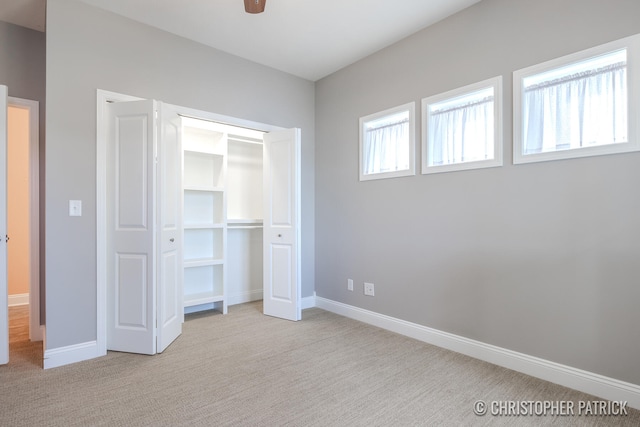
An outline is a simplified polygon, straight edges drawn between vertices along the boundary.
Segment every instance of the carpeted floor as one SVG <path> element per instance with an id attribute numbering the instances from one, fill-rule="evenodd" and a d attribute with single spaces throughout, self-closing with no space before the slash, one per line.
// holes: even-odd
<path id="1" fill-rule="evenodd" d="M 474 415 L 473 408 L 476 400 L 567 401 L 586 401 L 596 399 L 587 395 L 414 340 L 315 308 L 304 310 L 302 322 L 291 322 L 263 316 L 260 302 L 229 307 L 228 316 L 210 312 L 187 316 L 182 334 L 162 355 L 150 356 L 111 352 L 105 357 L 45 371 L 41 369 L 41 361 L 16 356 L 12 343 L 10 365 L 0 367 L 0 426 L 364 426 L 515 425 L 640 426 L 640 411 L 628 409 L 628 415 L 623 417 L 535 416 L 505 417 Z M 43 350 L 36 344 L 28 344 L 36 354 Z"/>

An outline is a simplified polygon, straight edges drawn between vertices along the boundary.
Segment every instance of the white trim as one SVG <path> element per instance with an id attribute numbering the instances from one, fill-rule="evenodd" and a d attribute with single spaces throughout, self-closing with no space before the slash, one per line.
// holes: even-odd
<path id="1" fill-rule="evenodd" d="M 89 342 L 63 347 L 45 350 L 44 355 L 44 360 L 43 365 L 44 369 L 48 369 L 62 366 L 95 358 L 104 355 L 99 352 L 96 341 L 91 341 Z"/>
<path id="2" fill-rule="evenodd" d="M 411 176 L 415 176 L 415 102 L 411 102 L 382 111 L 364 116 L 359 118 L 359 180 L 363 181 L 401 177 Z M 364 134 L 363 129 L 366 122 L 372 121 L 384 117 L 403 112 L 409 112 L 409 169 L 389 172 L 383 172 L 367 174 L 363 174 L 363 142 Z"/>
<path id="3" fill-rule="evenodd" d="M 29 298 L 30 294 L 28 293 L 22 293 L 24 294 L 20 294 L 8 295 L 8 307 L 27 305 L 29 304 Z"/>
<path id="4" fill-rule="evenodd" d="M 263 300 L 263 289 L 259 289 L 228 296 L 228 306 Z M 313 296 L 301 298 L 301 308 L 302 310 L 314 307 L 316 306 L 315 297 L 315 292 Z M 193 310 L 188 310 L 192 307 L 185 307 L 185 315 L 193 312 L 201 311 L 203 306 L 207 306 L 211 307 L 213 304 L 207 304 L 209 305 L 195 306 L 199 309 Z M 208 307 L 203 309 L 209 309 Z"/>
<path id="5" fill-rule="evenodd" d="M 305 297 L 301 299 L 301 308 L 302 310 L 310 308 L 316 307 L 316 295 L 314 291 L 314 295 L 309 297 Z"/>
<path id="6" fill-rule="evenodd" d="M 225 124 L 236 127 L 240 127 L 265 132 L 269 132 L 285 129 L 281 127 L 267 124 L 233 117 L 209 112 L 204 111 L 187 107 L 177 106 L 173 106 L 177 110 L 179 115 L 187 117 Z"/>
<path id="7" fill-rule="evenodd" d="M 422 154 L 421 173 L 426 174 L 496 167 L 503 166 L 503 101 L 502 76 L 498 76 L 486 80 L 448 91 L 444 93 L 423 98 L 421 102 L 422 110 Z M 494 140 L 493 142 L 494 158 L 485 160 L 472 161 L 430 166 L 428 165 L 429 157 L 428 143 L 429 131 L 429 106 L 432 104 L 464 96 L 488 88 L 493 88 L 494 106 Z"/>
<path id="8" fill-rule="evenodd" d="M 228 306 L 246 303 L 261 300 L 263 299 L 263 289 L 262 289 L 248 291 L 234 294 L 228 296 L 227 306 Z"/>
<path id="9" fill-rule="evenodd" d="M 29 336 L 31 341 L 41 341 L 43 338 L 41 334 L 40 321 L 40 225 L 39 202 L 39 172 L 40 168 L 39 161 L 39 101 L 13 97 L 8 97 L 8 106 L 28 110 L 29 116 L 29 223 L 30 249 L 30 256 L 28 261 L 30 278 L 28 300 L 25 304 L 30 304 L 29 321 Z"/>
<path id="10" fill-rule="evenodd" d="M 614 401 L 626 401 L 630 407 L 640 409 L 640 385 L 633 384 L 539 358 L 481 342 L 377 313 L 320 297 L 316 297 L 316 306 L 328 311 L 391 331 L 434 345 L 500 366 L 602 398 Z"/>
<path id="11" fill-rule="evenodd" d="M 538 64 L 518 70 L 513 72 L 513 163 L 518 164 L 612 154 L 640 151 L 640 101 L 640 49 L 640 34 L 631 36 Z M 624 48 L 627 48 L 628 127 L 628 142 L 538 153 L 526 155 L 522 153 L 522 120 L 523 84 L 524 78 L 567 65 L 585 60 Z"/>
<path id="12" fill-rule="evenodd" d="M 9 332 L 8 309 L 8 270 L 7 245 L 4 240 L 4 236 L 8 234 L 7 227 L 7 172 L 8 110 L 7 99 L 8 89 L 5 85 L 0 85 L 0 365 L 5 364 L 9 362 Z"/>

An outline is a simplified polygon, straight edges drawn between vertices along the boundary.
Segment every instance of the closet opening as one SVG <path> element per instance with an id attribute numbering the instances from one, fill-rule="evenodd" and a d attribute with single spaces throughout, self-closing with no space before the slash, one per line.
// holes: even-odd
<path id="1" fill-rule="evenodd" d="M 229 306 L 263 299 L 263 140 L 264 132 L 260 131 L 196 118 L 182 117 L 183 173 L 184 253 L 184 300 L 185 314 L 214 308 L 226 313 Z"/>
<path id="2" fill-rule="evenodd" d="M 97 90 L 97 202 L 97 338 L 94 346 L 76 355 L 77 360 L 103 355 L 109 350 L 154 354 L 162 351 L 180 334 L 185 313 L 216 309 L 226 314 L 228 305 L 263 299 L 263 314 L 295 321 L 301 320 L 300 287 L 300 129 L 280 127 L 106 91 Z M 114 236 L 139 229 L 147 233 L 149 242 L 144 250 L 116 248 Z M 68 360 L 51 355 L 45 361 L 45 368 L 68 364 Z M 128 339 L 134 334 L 144 334 L 145 352 L 133 347 L 142 339 Z M 113 269 L 114 255 L 125 268 Z M 116 209 L 118 213 L 119 227 L 113 226 Z M 151 226 L 130 227 L 143 221 Z M 114 157 L 116 153 L 125 151 L 131 155 Z M 144 180 L 139 180 L 140 168 L 144 169 Z M 137 239 L 121 240 L 125 243 L 141 241 Z M 148 265 L 141 262 L 143 258 L 153 261 Z M 143 267 L 149 269 L 149 274 L 141 274 Z M 158 212 L 151 220 L 149 212 Z M 118 164 L 120 157 L 128 162 Z M 116 182 L 132 183 L 123 186 Z"/>

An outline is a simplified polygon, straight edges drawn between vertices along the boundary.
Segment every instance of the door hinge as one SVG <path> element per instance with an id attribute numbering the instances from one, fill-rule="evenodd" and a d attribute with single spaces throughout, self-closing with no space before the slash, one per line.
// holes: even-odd
<path id="1" fill-rule="evenodd" d="M 5 235 L 5 242 L 8 242 L 10 238 L 8 235 Z"/>

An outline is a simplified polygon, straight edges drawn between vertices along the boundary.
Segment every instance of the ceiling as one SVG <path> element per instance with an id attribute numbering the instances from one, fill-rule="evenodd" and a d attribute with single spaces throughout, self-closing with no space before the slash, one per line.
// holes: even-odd
<path id="1" fill-rule="evenodd" d="M 267 0 L 265 13 L 253 15 L 244 12 L 243 0 L 79 0 L 85 3 L 110 11 L 218 49 L 309 80 L 315 81 L 404 38 L 481 0 Z M 0 0 L 0 20 L 42 31 L 45 27 L 45 0 Z"/>

